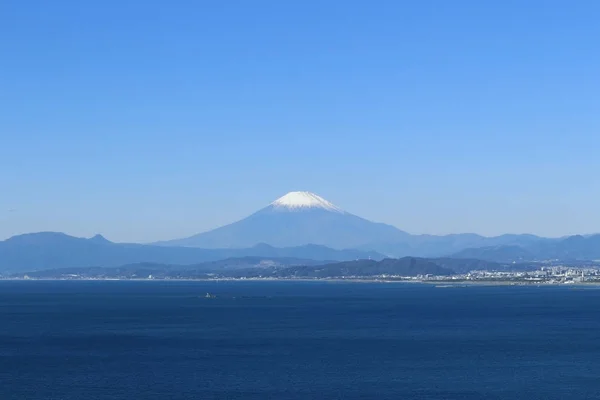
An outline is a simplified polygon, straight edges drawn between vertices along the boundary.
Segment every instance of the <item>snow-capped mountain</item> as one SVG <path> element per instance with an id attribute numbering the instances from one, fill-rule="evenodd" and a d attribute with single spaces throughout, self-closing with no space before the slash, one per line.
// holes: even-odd
<path id="1" fill-rule="evenodd" d="M 345 213 L 343 210 L 319 196 L 313 193 L 304 191 L 298 191 L 294 192 L 290 192 L 276 200 L 270 204 L 273 210 L 286 211 L 297 211 L 309 209 L 322 209 L 328 211 L 340 213 Z"/>
<path id="2" fill-rule="evenodd" d="M 162 245 L 213 248 L 236 248 L 253 246 L 260 243 L 266 243 L 272 246 L 283 247 L 317 244 L 339 249 L 352 248 L 380 242 L 394 243 L 406 240 L 410 235 L 390 225 L 372 222 L 347 212 L 316 194 L 309 192 L 290 192 L 276 200 L 264 208 L 246 218 L 231 224 L 187 238 L 159 243 Z"/>

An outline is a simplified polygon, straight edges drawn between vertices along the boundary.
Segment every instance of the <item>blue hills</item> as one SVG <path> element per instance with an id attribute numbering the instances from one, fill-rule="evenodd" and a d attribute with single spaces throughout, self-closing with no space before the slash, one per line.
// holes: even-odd
<path id="1" fill-rule="evenodd" d="M 265 244 L 259 244 L 249 248 L 233 249 L 211 249 L 159 246 L 125 243 L 114 243 L 99 235 L 89 239 L 70 236 L 63 233 L 49 232 L 43 232 L 16 236 L 0 242 L 0 272 L 13 272 L 60 268 L 81 267 L 114 267 L 132 263 L 149 262 L 171 264 L 191 264 L 225 259 L 230 258 L 255 256 L 277 258 L 294 258 L 299 259 L 341 261 L 372 258 L 377 260 L 384 257 L 379 253 L 354 249 L 338 250 L 312 244 L 285 248 L 278 248 Z"/>
<path id="2" fill-rule="evenodd" d="M 574 236 L 557 239 L 544 238 L 529 234 L 517 235 L 508 234 L 495 237 L 486 237 L 474 234 L 455 234 L 443 236 L 425 235 L 412 235 L 390 225 L 373 222 L 347 212 L 315 194 L 308 192 L 291 192 L 246 218 L 231 224 L 186 238 L 146 245 L 131 243 L 114 243 L 99 235 L 89 238 L 79 238 L 56 232 L 34 233 L 16 236 L 0 242 L 0 273 L 62 268 L 111 267 L 139 263 L 153 263 L 187 265 L 234 258 L 253 257 L 339 262 L 366 259 L 377 260 L 406 257 L 468 259 L 502 263 L 550 260 L 600 260 L 600 235 Z M 451 269 L 458 270 L 454 264 Z"/>
<path id="3" fill-rule="evenodd" d="M 249 247 L 261 243 L 284 247 L 312 243 L 336 249 L 346 249 L 351 248 L 379 253 L 389 257 L 446 257 L 478 259 L 503 262 L 555 259 L 583 260 L 600 259 L 600 236 L 596 235 L 551 239 L 529 234 L 506 234 L 494 237 L 487 237 L 470 233 L 439 236 L 431 235 L 413 235 L 387 224 L 373 222 L 347 212 L 316 194 L 308 192 L 290 192 L 262 209 L 237 222 L 186 238 L 157 243 L 157 245 L 214 248 L 232 248 Z"/>

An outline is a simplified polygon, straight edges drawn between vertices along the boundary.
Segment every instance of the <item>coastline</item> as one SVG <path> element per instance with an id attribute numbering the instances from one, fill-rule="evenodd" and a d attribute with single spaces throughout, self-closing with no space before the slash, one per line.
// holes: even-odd
<path id="1" fill-rule="evenodd" d="M 129 279 L 109 278 L 72 278 L 68 279 L 60 278 L 6 278 L 0 277 L 0 282 L 61 282 L 66 281 L 75 282 L 79 281 L 90 282 L 94 281 L 103 282 L 158 282 L 162 283 L 171 282 L 278 282 L 331 283 L 371 283 L 394 284 L 415 284 L 432 285 L 439 288 L 464 287 L 475 286 L 520 286 L 543 287 L 554 287 L 561 286 L 565 287 L 586 286 L 600 286 L 600 281 L 588 282 L 539 282 L 496 280 L 477 280 L 443 281 L 420 279 L 380 279 L 358 278 L 322 278 L 318 279 L 302 278 L 256 278 L 234 279 L 229 278 L 169 279 L 165 279 L 155 278 L 151 279 L 143 278 L 138 279 L 134 278 Z"/>

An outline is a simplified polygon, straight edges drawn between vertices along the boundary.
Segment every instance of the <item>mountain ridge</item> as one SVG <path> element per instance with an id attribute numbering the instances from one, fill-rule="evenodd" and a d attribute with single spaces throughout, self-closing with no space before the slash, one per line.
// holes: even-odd
<path id="1" fill-rule="evenodd" d="M 503 262 L 516 261 L 534 261 L 555 260 L 574 261 L 579 260 L 583 261 L 596 260 L 600 259 L 600 234 L 593 235 L 576 235 L 555 239 L 545 239 L 525 244 L 517 245 L 516 244 L 510 245 L 488 246 L 477 248 L 467 248 L 451 255 L 455 258 L 476 258 L 484 260 Z"/>
<path id="2" fill-rule="evenodd" d="M 317 245 L 309 245 L 281 248 L 263 244 L 248 248 L 234 249 L 209 249 L 178 247 L 166 247 L 127 243 L 113 243 L 102 237 L 80 238 L 56 232 L 42 232 L 15 236 L 0 242 L 0 272 L 47 269 L 52 268 L 69 267 L 117 266 L 130 263 L 149 262 L 188 264 L 245 256 L 282 257 L 339 261 L 361 258 L 370 258 L 379 259 L 384 258 L 381 254 L 353 249 L 339 250 Z"/>
<path id="3" fill-rule="evenodd" d="M 236 222 L 185 238 L 145 245 L 133 243 L 113 243 L 100 234 L 88 239 L 71 237 L 63 233 L 41 232 L 12 237 L 0 243 L 0 270 L 28 266 L 39 268 L 57 267 L 53 263 L 69 266 L 113 265 L 135 262 L 161 262 L 190 263 L 222 258 L 253 255 L 318 259 L 343 260 L 362 258 L 440 257 L 477 259 L 500 262 L 522 262 L 551 260 L 589 260 L 600 259 L 600 235 L 577 235 L 554 239 L 528 234 L 507 234 L 491 237 L 470 233 L 444 235 L 413 235 L 385 223 L 373 222 L 348 212 L 312 192 L 290 192 L 272 202 L 267 206 Z"/>
<path id="4" fill-rule="evenodd" d="M 27 272 L 13 275 L 13 277 L 24 277 L 48 279 L 66 279 L 76 277 L 86 279 L 130 279 L 141 278 L 146 279 L 151 276 L 158 279 L 198 279 L 221 278 L 255 278 L 259 277 L 284 278 L 329 278 L 354 276 L 361 277 L 375 276 L 386 274 L 406 276 L 430 275 L 453 275 L 455 271 L 437 264 L 434 260 L 411 257 L 406 257 L 401 259 L 365 260 L 357 260 L 341 262 L 313 262 L 307 265 L 306 260 L 282 259 L 247 258 L 241 259 L 229 259 L 192 265 L 168 265 L 152 263 L 143 263 L 131 264 L 110 268 L 103 267 L 75 268 L 67 268 Z M 234 266 L 228 268 L 233 262 Z M 247 266 L 252 263 L 256 265 Z"/>

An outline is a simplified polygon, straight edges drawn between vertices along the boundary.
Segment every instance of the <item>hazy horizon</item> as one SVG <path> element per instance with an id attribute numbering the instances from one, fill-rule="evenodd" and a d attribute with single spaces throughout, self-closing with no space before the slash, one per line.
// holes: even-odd
<path id="1" fill-rule="evenodd" d="M 6 56 L 0 78 L 0 239 L 28 232 L 58 231 L 85 238 L 99 233 L 113 241 L 143 243 L 185 237 L 240 220 L 288 192 L 301 189 L 314 192 L 351 213 L 416 234 L 478 233 L 489 237 L 512 232 L 552 237 L 600 232 L 598 156 L 600 145 L 600 54 L 598 49 L 600 2 L 582 1 L 575 6 L 559 1 L 483 3 L 474 1 L 411 3 L 384 1 L 368 5 L 360 1 L 294 3 L 269 1 L 229 4 L 183 2 L 167 6 L 158 2 L 108 0 L 94 5 L 69 0 L 32 5 L 16 1 L 0 4 L 0 49 Z"/>

